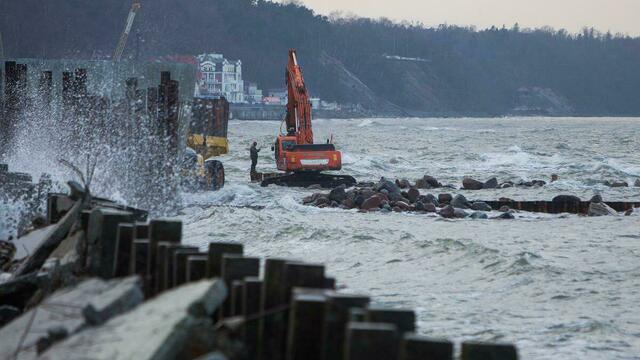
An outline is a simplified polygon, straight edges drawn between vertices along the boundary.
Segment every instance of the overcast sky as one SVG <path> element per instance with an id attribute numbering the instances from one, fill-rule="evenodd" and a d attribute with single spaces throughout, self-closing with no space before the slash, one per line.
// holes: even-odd
<path id="1" fill-rule="evenodd" d="M 378 18 L 383 16 L 396 20 L 420 21 L 429 27 L 443 23 L 459 25 L 474 25 L 480 28 L 505 25 L 509 27 L 517 22 L 522 27 L 539 27 L 547 25 L 558 29 L 564 28 L 572 32 L 578 32 L 585 26 L 593 27 L 604 32 L 609 30 L 614 33 L 620 32 L 635 36 L 640 35 L 640 0 L 298 0 L 319 13 L 327 15 L 334 11 L 342 11 L 360 16 Z"/>

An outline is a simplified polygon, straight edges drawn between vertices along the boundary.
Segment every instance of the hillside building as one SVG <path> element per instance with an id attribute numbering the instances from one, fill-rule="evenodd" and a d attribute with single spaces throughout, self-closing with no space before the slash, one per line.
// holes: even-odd
<path id="1" fill-rule="evenodd" d="M 198 80 L 199 90 L 199 95 L 204 96 L 224 96 L 230 103 L 245 103 L 244 82 L 242 79 L 242 62 L 239 60 L 226 60 L 222 54 L 202 54 L 197 57 L 200 70 L 200 76 Z"/>

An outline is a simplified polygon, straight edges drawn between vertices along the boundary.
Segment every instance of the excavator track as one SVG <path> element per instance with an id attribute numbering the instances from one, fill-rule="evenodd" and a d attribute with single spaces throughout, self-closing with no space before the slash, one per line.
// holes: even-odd
<path id="1" fill-rule="evenodd" d="M 280 186 L 293 187 L 309 187 L 317 184 L 323 188 L 334 188 L 343 185 L 350 187 L 356 185 L 356 179 L 351 176 L 345 175 L 334 175 L 315 172 L 298 172 L 296 173 L 288 174 L 267 178 L 261 182 L 261 186 L 266 187 L 273 184 Z"/>

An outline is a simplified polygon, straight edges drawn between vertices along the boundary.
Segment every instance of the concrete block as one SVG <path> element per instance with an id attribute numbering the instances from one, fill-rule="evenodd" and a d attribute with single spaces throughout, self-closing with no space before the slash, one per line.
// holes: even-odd
<path id="1" fill-rule="evenodd" d="M 352 323 L 347 324 L 347 336 L 345 346 L 345 360 L 369 360 L 374 359 L 397 360 L 399 352 L 399 340 L 397 328 L 394 324 L 374 323 Z"/>
<path id="2" fill-rule="evenodd" d="M 106 281 L 99 279 L 88 279 L 74 287 L 62 289 L 43 300 L 38 306 L 28 311 L 0 330 L 0 359 L 16 358 L 21 359 L 35 359 L 37 355 L 37 344 L 42 335 L 47 336 L 47 330 L 51 328 L 62 328 L 69 334 L 74 334 L 88 325 L 83 314 L 85 308 L 91 303 L 100 304 L 99 308 L 111 310 L 107 312 L 103 312 L 99 315 L 104 319 L 108 316 L 114 316 L 128 310 L 138 303 L 128 302 L 129 308 L 123 303 L 114 307 L 106 299 L 116 302 L 120 301 L 123 287 L 118 285 L 124 283 L 131 284 L 131 279 Z"/>
<path id="3" fill-rule="evenodd" d="M 243 255 L 243 245 L 238 243 L 209 243 L 208 254 L 207 277 L 210 278 L 220 277 L 221 273 L 222 260 L 222 256 L 226 254 L 230 254 Z"/>
<path id="4" fill-rule="evenodd" d="M 73 360 L 85 360 L 89 353 L 92 360 L 118 360 L 122 359 L 151 360 L 170 360 L 184 358 L 194 358 L 214 351 L 214 332 L 210 317 L 226 296 L 227 292 L 223 282 L 219 280 L 203 280 L 182 286 L 172 291 L 166 292 L 125 314 L 113 318 L 100 327 L 91 327 L 54 345 L 40 357 L 44 360 L 62 359 Z M 194 340 L 199 340 L 198 344 L 193 344 Z"/>
<path id="5" fill-rule="evenodd" d="M 100 325 L 116 315 L 123 313 L 135 307 L 144 301 L 144 295 L 142 291 L 142 280 L 137 276 L 131 276 L 115 283 L 108 291 L 102 294 L 102 296 L 93 298 L 86 306 L 83 310 L 83 314 L 88 324 L 95 326 Z"/>
<path id="6" fill-rule="evenodd" d="M 399 360 L 420 360 L 424 359 L 441 360 L 453 360 L 454 348 L 454 344 L 450 341 L 438 339 L 434 339 L 421 336 L 414 333 L 405 333 L 401 342 Z"/>
<path id="7" fill-rule="evenodd" d="M 518 358 L 517 350 L 515 346 L 511 344 L 495 344 L 471 342 L 463 342 L 461 352 L 461 360 L 517 360 Z"/>

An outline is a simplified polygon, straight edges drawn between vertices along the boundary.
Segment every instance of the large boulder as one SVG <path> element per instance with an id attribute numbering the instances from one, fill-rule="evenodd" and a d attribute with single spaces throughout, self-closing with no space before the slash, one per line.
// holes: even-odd
<path id="1" fill-rule="evenodd" d="M 402 210 L 403 211 L 412 211 L 416 209 L 410 205 L 406 202 L 402 201 L 398 201 L 393 204 L 394 209 L 395 208 L 398 208 Z"/>
<path id="2" fill-rule="evenodd" d="M 590 201 L 592 203 L 602 203 L 603 201 L 603 199 L 601 195 L 597 194 L 592 197 Z"/>
<path id="3" fill-rule="evenodd" d="M 383 190 L 387 190 L 390 193 L 398 193 L 398 195 L 401 191 L 400 187 L 394 182 L 391 181 L 383 177 L 380 180 L 375 186 L 375 190 L 379 192 Z"/>
<path id="4" fill-rule="evenodd" d="M 451 205 L 455 208 L 467 209 L 471 207 L 471 205 L 464 195 L 459 194 L 455 196 L 454 196 L 450 203 L 450 205 Z"/>
<path id="5" fill-rule="evenodd" d="M 498 188 L 499 184 L 497 178 L 493 177 L 485 182 L 483 185 L 483 189 L 494 189 Z"/>
<path id="6" fill-rule="evenodd" d="M 402 189 L 407 189 L 411 187 L 412 186 L 408 179 L 396 179 L 396 185 L 397 185 Z"/>
<path id="7" fill-rule="evenodd" d="M 604 203 L 602 202 L 591 202 L 589 206 L 588 212 L 588 216 L 596 217 L 599 216 L 615 216 L 619 214 L 613 209 Z"/>
<path id="8" fill-rule="evenodd" d="M 471 208 L 472 210 L 481 211 L 492 211 L 492 208 L 487 203 L 483 202 L 473 202 L 475 203 L 471 204 Z"/>
<path id="9" fill-rule="evenodd" d="M 484 212 L 479 211 L 475 211 L 469 216 L 473 219 L 488 219 L 488 215 Z"/>
<path id="10" fill-rule="evenodd" d="M 416 183 L 416 187 L 423 189 L 439 188 L 443 185 L 435 178 L 429 175 L 424 175 L 423 178 L 417 180 Z"/>
<path id="11" fill-rule="evenodd" d="M 552 202 L 557 203 L 580 203 L 581 201 L 582 200 L 578 197 L 573 195 L 558 195 L 552 199 Z"/>
<path id="12" fill-rule="evenodd" d="M 515 219 L 515 216 L 510 212 L 505 212 L 503 213 L 493 219 L 504 220 L 510 220 Z"/>
<path id="13" fill-rule="evenodd" d="M 329 200 L 334 201 L 339 203 L 345 200 L 347 196 L 346 193 L 346 185 L 343 184 L 333 189 L 329 194 Z"/>
<path id="14" fill-rule="evenodd" d="M 414 187 L 411 187 L 407 192 L 407 196 L 408 200 L 412 203 L 415 203 L 418 199 L 420 197 L 420 193 L 418 189 Z"/>
<path id="15" fill-rule="evenodd" d="M 479 190 L 483 189 L 484 185 L 483 183 L 470 177 L 465 176 L 462 181 L 463 189 L 468 190 Z"/>
<path id="16" fill-rule="evenodd" d="M 411 202 L 403 196 L 402 195 L 401 193 L 396 193 L 390 192 L 388 195 L 388 200 L 394 202 L 400 201 L 407 202 Z"/>
<path id="17" fill-rule="evenodd" d="M 453 218 L 455 215 L 455 210 L 453 206 L 449 205 L 448 205 L 444 207 L 437 213 L 441 216 L 445 218 Z"/>
<path id="18" fill-rule="evenodd" d="M 361 209 L 366 210 L 378 209 L 381 205 L 384 200 L 385 200 L 381 195 L 377 194 L 370 197 L 364 201 L 360 207 Z"/>
<path id="19" fill-rule="evenodd" d="M 469 215 L 465 210 L 458 208 L 454 208 L 454 217 L 457 218 L 465 218 L 469 216 Z"/>
<path id="20" fill-rule="evenodd" d="M 453 198 L 453 196 L 452 195 L 448 193 L 443 193 L 445 194 L 439 194 L 438 197 L 438 202 L 441 204 L 449 204 Z"/>
<path id="21" fill-rule="evenodd" d="M 439 206 L 439 202 L 438 198 L 431 194 L 427 194 L 425 195 L 421 195 L 418 199 L 417 201 L 421 201 L 422 203 L 426 204 L 430 203 L 435 205 L 437 207 Z"/>

